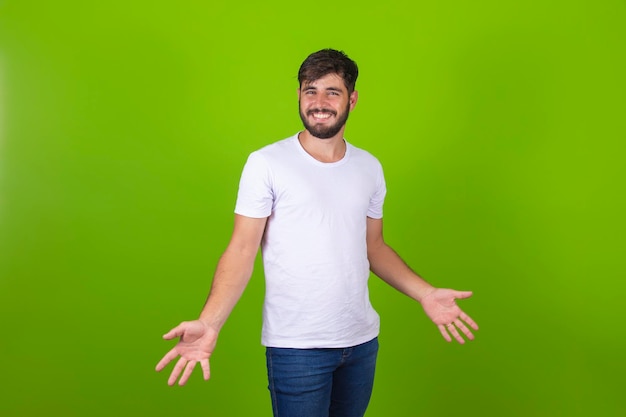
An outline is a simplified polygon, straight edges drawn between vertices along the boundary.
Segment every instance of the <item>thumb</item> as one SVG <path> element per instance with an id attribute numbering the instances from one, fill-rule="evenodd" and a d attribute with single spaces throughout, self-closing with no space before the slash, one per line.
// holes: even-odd
<path id="1" fill-rule="evenodd" d="M 473 294 L 473 292 L 471 291 L 456 291 L 454 295 L 455 298 L 459 299 L 463 299 L 471 297 Z"/>
<path id="2" fill-rule="evenodd" d="M 184 333 L 186 328 L 185 323 L 182 323 L 177 326 L 170 330 L 170 331 L 163 335 L 163 339 L 170 340 L 177 337 L 182 336 Z"/>

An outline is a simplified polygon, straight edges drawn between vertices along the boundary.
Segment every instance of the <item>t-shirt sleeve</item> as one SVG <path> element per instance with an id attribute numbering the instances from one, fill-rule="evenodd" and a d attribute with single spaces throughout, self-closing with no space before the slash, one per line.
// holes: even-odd
<path id="1" fill-rule="evenodd" d="M 382 166 L 378 164 L 377 182 L 375 190 L 370 200 L 367 216 L 374 219 L 381 219 L 383 216 L 383 206 L 386 194 L 386 185 L 383 171 Z"/>
<path id="2" fill-rule="evenodd" d="M 271 174 L 267 161 L 257 152 L 253 152 L 249 157 L 243 169 L 239 185 L 237 200 L 235 208 L 235 213 L 243 216 L 255 218 L 262 218 L 270 216 L 274 200 L 273 196 Z"/>

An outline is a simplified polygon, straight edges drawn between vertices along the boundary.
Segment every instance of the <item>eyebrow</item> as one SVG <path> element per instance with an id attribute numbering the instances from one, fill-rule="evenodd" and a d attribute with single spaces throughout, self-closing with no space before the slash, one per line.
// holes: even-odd
<path id="1" fill-rule="evenodd" d="M 340 92 L 344 91 L 340 88 L 336 87 L 328 87 L 323 90 L 328 91 L 333 91 Z M 317 87 L 310 85 L 308 86 L 303 88 L 303 91 L 315 90 L 319 89 Z"/>

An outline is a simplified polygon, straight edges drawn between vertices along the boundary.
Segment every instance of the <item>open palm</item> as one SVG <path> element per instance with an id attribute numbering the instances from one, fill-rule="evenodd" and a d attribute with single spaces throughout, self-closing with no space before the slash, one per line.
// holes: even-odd
<path id="1" fill-rule="evenodd" d="M 203 376 L 206 381 L 210 378 L 210 372 L 209 359 L 215 347 L 218 334 L 214 329 L 199 320 L 183 322 L 164 335 L 163 338 L 168 340 L 180 337 L 179 341 L 159 362 L 156 367 L 156 371 L 160 371 L 168 364 L 177 357 L 180 357 L 173 369 L 168 380 L 168 385 L 173 385 L 180 375 L 179 385 L 184 385 L 189 378 L 196 364 L 199 362 L 203 372 Z"/>
<path id="2" fill-rule="evenodd" d="M 462 299 L 470 297 L 473 293 L 470 291 L 459 291 L 448 289 L 441 289 L 437 288 L 422 298 L 421 303 L 424 310 L 427 315 L 438 327 L 442 335 L 446 341 L 450 342 L 453 336 L 460 344 L 466 343 L 464 339 L 459 333 L 458 329 L 470 340 L 474 340 L 474 336 L 468 327 L 468 324 L 473 330 L 478 330 L 478 325 L 464 312 L 459 308 L 455 301 L 457 299 Z"/>

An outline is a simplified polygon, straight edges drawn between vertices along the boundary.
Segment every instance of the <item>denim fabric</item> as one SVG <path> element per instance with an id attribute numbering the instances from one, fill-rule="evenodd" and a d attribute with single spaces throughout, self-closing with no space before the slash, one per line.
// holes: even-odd
<path id="1" fill-rule="evenodd" d="M 378 346 L 378 340 L 376 338 L 366 343 L 348 348 L 301 349 L 267 347 L 266 352 L 269 386 L 272 402 L 274 417 L 362 417 L 366 411 L 372 392 Z"/>

